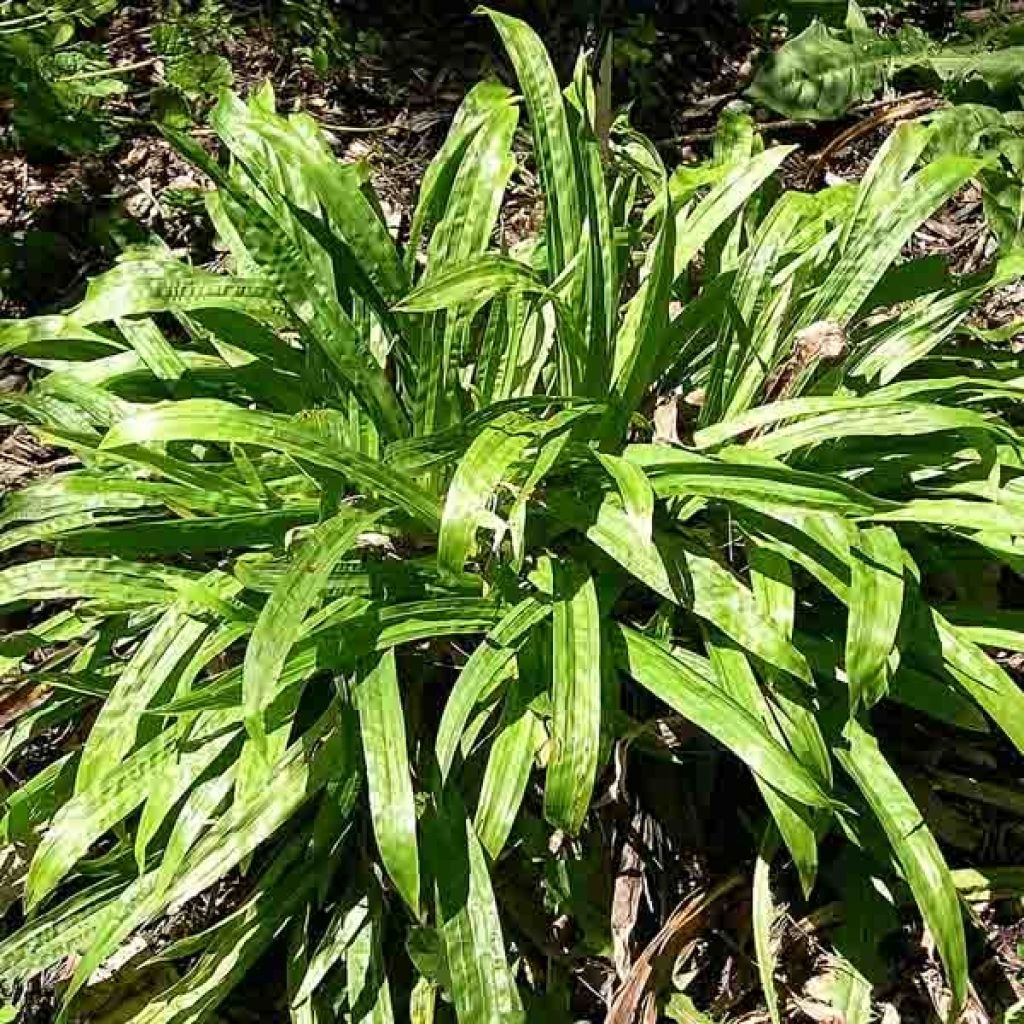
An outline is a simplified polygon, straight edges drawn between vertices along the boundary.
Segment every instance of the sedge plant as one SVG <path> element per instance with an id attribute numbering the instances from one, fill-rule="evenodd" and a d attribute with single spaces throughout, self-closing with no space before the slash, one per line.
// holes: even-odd
<path id="1" fill-rule="evenodd" d="M 929 150 L 931 126 L 908 122 L 895 130 L 861 181 L 808 194 L 783 190 L 779 173 L 791 147 L 764 148 L 746 117 L 724 118 L 709 162 L 669 170 L 646 139 L 608 117 L 585 59 L 564 91 L 539 40 L 522 21 L 490 11 L 522 90 L 486 81 L 469 92 L 427 173 L 403 244 L 388 229 L 364 165 L 338 162 L 310 116 L 277 114 L 271 89 L 221 99 L 209 122 L 224 150 L 215 158 L 186 136 L 171 136 L 211 181 L 206 204 L 224 253 L 216 269 L 199 268 L 159 248 L 129 251 L 65 313 L 2 323 L 0 347 L 37 367 L 30 391 L 3 396 L 3 415 L 73 454 L 79 463 L 7 496 L 0 511 L 0 605 L 19 626 L 0 639 L 4 695 L 0 763 L 17 767 L 37 737 L 60 733 L 63 743 L 4 798 L 5 901 L 25 922 L 0 942 L 0 980 L 11 989 L 63 962 L 65 1016 L 112 955 L 218 884 L 233 888 L 231 910 L 158 952 L 181 976 L 148 992 L 131 1019 L 149 1024 L 204 1020 L 268 953 L 282 958 L 293 1019 L 519 1021 L 535 1006 L 537 975 L 521 970 L 535 940 L 497 884 L 530 830 L 600 844 L 589 823 L 614 752 L 643 759 L 638 708 L 672 709 L 749 770 L 763 801 L 753 843 L 754 938 L 770 1013 L 780 1017 L 772 972 L 773 884 L 784 871 L 813 899 L 824 840 L 858 850 L 846 889 L 851 906 L 874 877 L 905 891 L 936 943 L 954 1016 L 966 999 L 969 964 L 956 878 L 874 726 L 897 702 L 964 734 L 997 729 L 1024 749 L 1024 694 L 986 647 L 1024 648 L 1013 616 L 987 607 L 968 577 L 982 566 L 1020 567 L 1024 497 L 1015 409 L 1023 388 L 1017 360 L 966 334 L 971 312 L 990 290 L 1021 277 L 1024 256 L 1012 250 L 968 279 L 900 255 L 915 229 L 983 169 L 983 158 Z M 525 119 L 544 204 L 538 233 L 514 240 L 502 231 L 503 197 L 521 159 L 513 145 Z M 871 980 L 848 964 L 845 1003 L 870 1008 Z M 937 575 L 957 585 L 936 598 Z"/>

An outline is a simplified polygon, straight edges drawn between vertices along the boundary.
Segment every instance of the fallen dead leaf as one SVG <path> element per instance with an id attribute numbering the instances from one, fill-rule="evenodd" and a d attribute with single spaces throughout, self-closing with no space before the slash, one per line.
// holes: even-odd
<path id="1" fill-rule="evenodd" d="M 838 359 L 847 351 L 849 342 L 845 331 L 841 325 L 830 321 L 818 321 L 799 331 L 794 338 L 791 352 L 788 358 L 776 368 L 766 383 L 765 390 L 768 401 L 778 401 L 787 397 L 794 383 L 800 379 L 804 373 L 818 363 Z"/>
<path id="2" fill-rule="evenodd" d="M 50 692 L 50 688 L 44 685 L 31 684 L 4 695 L 0 701 L 0 729 L 4 729 L 12 722 L 41 704 L 46 700 Z"/>
<path id="3" fill-rule="evenodd" d="M 819 1024 L 845 1024 L 844 1016 L 829 1005 L 805 997 L 793 996 L 793 1001 L 802 1014 Z"/>
<path id="4" fill-rule="evenodd" d="M 625 981 L 632 963 L 632 935 L 636 925 L 644 889 L 644 864 L 641 847 L 637 840 L 638 833 L 643 824 L 635 813 L 630 826 L 623 838 L 616 868 L 611 909 L 611 926 L 613 946 L 613 959 L 618 980 Z"/>
<path id="5" fill-rule="evenodd" d="M 679 399 L 677 394 L 672 394 L 658 400 L 654 410 L 653 418 L 655 443 L 679 444 L 680 440 L 678 432 L 678 405 Z"/>
<path id="6" fill-rule="evenodd" d="M 708 913 L 717 902 L 743 882 L 743 876 L 738 874 L 730 877 L 712 889 L 699 888 L 674 911 L 660 931 L 633 964 L 614 998 L 605 1024 L 635 1024 L 657 1020 L 656 999 L 658 971 L 665 967 L 671 968 L 680 949 L 696 935 L 706 924 Z"/>
<path id="7" fill-rule="evenodd" d="M 835 359 L 843 355 L 848 347 L 848 338 L 842 325 L 829 321 L 818 321 L 798 332 L 794 340 L 794 354 L 802 363 L 807 364 L 822 359 Z"/>

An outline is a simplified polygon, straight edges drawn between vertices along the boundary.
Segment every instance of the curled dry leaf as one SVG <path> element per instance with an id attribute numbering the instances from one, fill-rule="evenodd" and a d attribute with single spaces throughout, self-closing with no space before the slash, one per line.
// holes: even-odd
<path id="1" fill-rule="evenodd" d="M 844 355 L 848 348 L 849 340 L 845 330 L 840 324 L 825 319 L 811 324 L 795 334 L 789 357 L 775 369 L 766 387 L 766 392 L 770 399 L 777 401 L 789 396 L 804 375 L 822 361 L 833 361 Z"/>
<path id="2" fill-rule="evenodd" d="M 843 1015 L 827 1004 L 808 997 L 793 996 L 794 1002 L 802 1014 L 817 1024 L 844 1024 Z"/>
<path id="3" fill-rule="evenodd" d="M 793 355 L 803 366 L 822 359 L 836 359 L 843 355 L 848 345 L 848 339 L 845 331 L 841 325 L 826 320 L 817 322 L 798 332 L 794 338 Z"/>
<path id="4" fill-rule="evenodd" d="M 654 410 L 653 418 L 654 430 L 654 442 L 659 443 L 679 444 L 680 440 L 678 432 L 678 410 L 679 398 L 678 394 L 674 393 L 658 400 Z"/>
<path id="5" fill-rule="evenodd" d="M 14 689 L 0 696 L 0 729 L 4 729 L 22 715 L 36 708 L 47 700 L 51 692 L 51 688 L 45 685 L 29 685 Z"/>
<path id="6" fill-rule="evenodd" d="M 645 867 L 643 855 L 644 843 L 640 840 L 644 830 L 645 817 L 641 811 L 635 811 L 622 839 L 617 861 L 611 912 L 611 925 L 615 971 L 619 981 L 625 981 L 632 963 L 632 935 L 635 928 L 645 887 Z"/>
<path id="7" fill-rule="evenodd" d="M 709 912 L 714 905 L 744 882 L 743 876 L 738 874 L 730 877 L 711 889 L 700 888 L 678 906 L 655 937 L 633 964 L 625 980 L 614 997 L 606 1024 L 631 1024 L 648 1019 L 654 1011 L 657 980 L 659 970 L 671 965 L 682 947 L 693 939 L 705 926 Z"/>

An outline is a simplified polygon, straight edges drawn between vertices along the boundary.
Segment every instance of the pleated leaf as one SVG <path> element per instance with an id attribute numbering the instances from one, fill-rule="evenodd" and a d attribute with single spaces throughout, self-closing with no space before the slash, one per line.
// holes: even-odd
<path id="1" fill-rule="evenodd" d="M 602 663 L 601 623 L 595 580 L 590 574 L 556 562 L 554 566 L 555 592 L 552 615 L 552 704 L 551 745 L 545 785 L 544 814 L 551 823 L 573 835 L 579 831 L 591 801 L 597 773 L 601 729 Z"/>
<path id="2" fill-rule="evenodd" d="M 103 440 L 103 447 L 111 450 L 151 442 L 181 440 L 202 440 L 262 446 L 286 453 L 349 479 L 390 500 L 427 525 L 436 526 L 440 519 L 436 499 L 405 475 L 353 449 L 325 441 L 319 433 L 285 417 L 252 409 L 244 409 L 225 402 L 209 399 L 191 399 L 156 406 L 115 425 Z"/>
<path id="3" fill-rule="evenodd" d="M 848 746 L 836 749 L 836 757 L 855 783 L 884 830 L 924 919 L 934 938 L 945 969 L 952 996 L 949 1017 L 955 1019 L 967 996 L 968 973 L 966 944 L 959 902 L 950 872 L 934 838 L 910 796 L 879 749 L 877 741 L 856 721 L 850 721 L 843 732 Z"/>
<path id="4" fill-rule="evenodd" d="M 576 163 L 562 92 L 545 47 L 534 31 L 523 21 L 483 6 L 479 11 L 490 18 L 498 31 L 517 74 L 529 114 L 535 154 L 546 200 L 549 279 L 555 279 L 574 256 L 580 236 L 584 212 L 580 207 Z"/>
<path id="5" fill-rule="evenodd" d="M 896 534 L 885 526 L 860 530 L 858 547 L 853 553 L 845 661 L 851 708 L 855 711 L 860 706 L 870 708 L 884 696 L 888 688 L 887 662 L 895 642 L 901 615 L 903 599 L 903 551 Z"/>
<path id="6" fill-rule="evenodd" d="M 289 653 L 301 634 L 303 620 L 323 594 L 332 569 L 353 545 L 359 534 L 371 528 L 380 515 L 345 511 L 317 527 L 306 540 L 292 561 L 286 574 L 270 596 L 261 611 L 246 649 L 243 671 L 243 707 L 247 727 L 255 740 L 260 741 L 266 736 L 262 714 L 278 692 L 281 673 Z"/>
<path id="7" fill-rule="evenodd" d="M 805 767 L 772 738 L 762 723 L 749 711 L 712 685 L 662 644 L 628 627 L 620 626 L 618 654 L 623 670 L 678 712 L 715 737 L 746 763 L 758 775 L 796 801 L 809 806 L 829 807 L 829 797 Z"/>
<path id="8" fill-rule="evenodd" d="M 412 313 L 420 313 L 478 304 L 489 300 L 500 293 L 512 291 L 544 293 L 548 287 L 540 280 L 529 266 L 513 259 L 492 254 L 486 254 L 432 275 L 419 287 L 404 297 L 396 309 Z"/>
<path id="9" fill-rule="evenodd" d="M 437 731 L 436 754 L 443 776 L 450 771 L 462 735 L 475 708 L 499 689 L 512 674 L 517 650 L 525 643 L 531 631 L 551 614 L 551 605 L 530 596 L 512 607 L 472 653 L 458 676 L 447 702 Z"/>
<path id="10" fill-rule="evenodd" d="M 520 1024 L 524 1018 L 518 991 L 507 961 L 500 920 L 483 849 L 456 795 L 447 791 L 426 836 L 427 855 L 433 871 L 437 927 L 450 984 L 450 995 L 459 1024 Z"/>
<path id="11" fill-rule="evenodd" d="M 533 698 L 548 680 L 540 678 L 543 662 L 536 647 L 538 640 L 532 640 L 523 646 L 518 655 L 516 676 L 509 686 L 503 716 L 489 753 L 474 820 L 474 827 L 482 845 L 492 859 L 496 860 L 507 841 L 524 797 L 535 758 L 546 736 L 541 717 L 530 707 Z"/>
<path id="12" fill-rule="evenodd" d="M 781 1016 L 774 975 L 777 961 L 772 934 L 778 914 L 771 892 L 771 864 L 778 845 L 773 826 L 769 826 L 762 838 L 755 863 L 752 891 L 752 927 L 758 970 L 765 999 L 772 1024 L 780 1024 Z"/>
<path id="13" fill-rule="evenodd" d="M 404 718 L 394 652 L 389 650 L 370 667 L 356 687 L 355 702 L 358 711 L 373 829 L 385 868 L 414 915 L 419 915 L 420 897 L 420 882 L 416 816 Z"/>

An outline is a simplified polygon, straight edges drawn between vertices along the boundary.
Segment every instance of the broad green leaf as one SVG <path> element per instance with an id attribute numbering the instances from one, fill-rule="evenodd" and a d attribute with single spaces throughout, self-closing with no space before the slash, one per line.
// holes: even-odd
<path id="1" fill-rule="evenodd" d="M 620 626 L 618 632 L 620 640 L 618 652 L 623 670 L 678 712 L 715 737 L 746 763 L 761 778 L 798 802 L 809 806 L 829 807 L 830 799 L 803 765 L 773 739 L 764 725 L 748 710 L 711 684 L 663 645 L 627 627 Z"/>
<path id="2" fill-rule="evenodd" d="M 426 854 L 434 877 L 437 928 L 450 981 L 450 994 L 460 1024 L 521 1024 L 524 1018 L 519 995 L 506 956 L 500 921 L 484 853 L 472 825 L 466 818 L 457 796 L 446 790 L 425 837 Z"/>
<path id="3" fill-rule="evenodd" d="M 523 505 L 540 478 L 550 469 L 574 424 L 583 418 L 592 416 L 600 407 L 583 405 L 558 412 L 544 421 L 516 412 L 504 413 L 478 433 L 457 466 L 447 492 L 438 543 L 438 565 L 441 571 L 456 580 L 462 573 L 466 562 L 474 550 L 477 530 L 484 524 L 496 529 L 496 520 L 491 508 L 495 491 L 530 454 L 534 455 L 532 468 L 525 473 L 521 492 Z"/>
<path id="4" fill-rule="evenodd" d="M 388 650 L 370 668 L 356 686 L 355 703 L 358 711 L 372 821 L 381 858 L 389 874 L 414 915 L 419 915 L 420 897 L 419 857 L 416 836 L 416 814 L 408 754 L 405 724 L 394 653 Z"/>
<path id="5" fill-rule="evenodd" d="M 964 930 L 957 893 L 949 870 L 935 840 L 910 796 L 880 751 L 876 740 L 855 720 L 850 720 L 844 730 L 846 745 L 835 750 L 836 757 L 855 783 L 884 830 L 927 925 L 934 938 L 945 969 L 952 996 L 949 1017 L 955 1019 L 967 996 L 968 969 Z"/>
<path id="6" fill-rule="evenodd" d="M 847 33 L 847 38 L 816 21 L 777 51 L 758 72 L 748 92 L 751 97 L 789 118 L 819 120 L 838 119 L 856 104 L 869 100 L 900 71 L 915 69 L 932 72 L 941 79 L 980 78 L 998 90 L 1020 78 L 1024 47 L 1008 47 L 991 51 L 975 47 L 934 50 L 920 30 L 907 30 L 890 38 L 859 30 Z"/>
<path id="7" fill-rule="evenodd" d="M 605 163 L 609 133 L 612 47 L 607 42 L 593 83 L 588 72 L 588 61 L 583 53 L 578 60 L 572 86 L 566 90 L 567 110 L 570 129 L 576 140 L 578 180 L 581 192 L 581 213 L 585 222 L 584 236 L 587 246 L 578 280 L 585 308 L 583 323 L 586 356 L 582 374 L 584 393 L 597 397 L 606 395 L 611 377 L 612 342 L 618 311 L 620 278 Z M 597 64 L 599 54 L 592 59 Z"/>
<path id="8" fill-rule="evenodd" d="M 86 953 L 76 967 L 74 975 L 64 993 L 60 1020 L 66 1019 L 74 995 L 87 984 L 94 971 L 137 929 L 159 914 L 167 887 L 188 850 L 208 824 L 208 817 L 216 811 L 227 795 L 233 782 L 233 773 L 227 771 L 202 782 L 190 795 L 180 814 L 168 839 L 159 867 L 148 873 L 142 873 L 134 883 L 122 892 L 94 935 Z"/>
<path id="9" fill-rule="evenodd" d="M 1024 887 L 1024 870 L 1018 866 L 990 867 L 957 869 L 951 872 L 955 884 L 962 897 L 970 903 L 995 901 L 1000 899 L 1019 895 Z"/>
<path id="10" fill-rule="evenodd" d="M 403 298 L 397 309 L 408 313 L 421 313 L 483 303 L 504 292 L 513 291 L 544 293 L 548 288 L 528 265 L 507 257 L 491 254 L 485 254 L 429 276 L 423 284 Z"/>
<path id="11" fill-rule="evenodd" d="M 689 264 L 713 234 L 735 214 L 780 166 L 793 151 L 793 147 L 781 146 L 769 149 L 738 163 L 691 211 L 685 207 L 675 214 L 675 221 L 671 244 L 672 260 L 671 280 L 674 284 L 684 275 Z"/>
<path id="12" fill-rule="evenodd" d="M 755 863 L 752 892 L 752 928 L 759 975 L 770 1018 L 773 1024 L 780 1024 L 781 1017 L 774 975 L 777 960 L 773 943 L 773 931 L 778 913 L 772 897 L 770 872 L 772 860 L 777 849 L 778 841 L 773 826 L 769 824 L 762 838 Z"/>
<path id="13" fill-rule="evenodd" d="M 647 542 L 652 540 L 653 523 L 656 495 L 644 469 L 633 463 L 628 448 L 625 458 L 605 453 L 596 453 L 596 457 L 616 485 L 626 514 L 633 531 Z"/>
<path id="14" fill-rule="evenodd" d="M 389 983 L 384 971 L 381 945 L 384 919 L 379 906 L 374 899 L 369 907 L 362 926 L 355 935 L 348 949 L 345 963 L 348 998 L 353 1024 L 393 1024 L 393 1016 Z"/>
<path id="15" fill-rule="evenodd" d="M 428 253 L 427 284 L 437 275 L 482 256 L 488 245 L 495 227 L 505 186 L 514 164 L 510 149 L 518 118 L 518 108 L 508 103 L 491 108 L 468 145 L 465 156 L 457 169 L 445 207 L 444 216 L 433 232 Z M 418 372 L 414 388 L 416 433 L 423 435 L 447 426 L 459 417 L 459 369 L 465 361 L 469 344 L 472 315 L 478 304 L 469 308 L 454 308 L 445 313 L 434 314 L 422 325 L 417 352 Z"/>
<path id="16" fill-rule="evenodd" d="M 753 541 L 748 541 L 748 556 L 751 580 L 751 587 L 756 603 L 763 614 L 783 631 L 786 636 L 791 637 L 793 632 L 796 596 L 790 564 L 778 553 Z"/>
<path id="17" fill-rule="evenodd" d="M 711 447 L 751 430 L 800 414 L 801 409 L 833 407 L 833 411 L 804 415 L 791 423 L 763 434 L 749 443 L 758 451 L 776 457 L 809 445 L 855 437 L 874 436 L 916 436 L 945 431 L 979 431 L 1010 440 L 1007 430 L 997 422 L 969 409 L 911 402 L 889 402 L 877 404 L 859 399 L 830 398 L 826 399 L 799 399 L 760 407 L 734 419 L 699 432 L 694 438 L 699 448 Z"/>
<path id="18" fill-rule="evenodd" d="M 383 433 L 392 438 L 407 436 L 409 429 L 407 418 L 383 369 L 365 343 L 345 309 L 332 292 L 325 269 L 309 258 L 302 245 L 280 229 L 280 220 L 260 210 L 256 203 L 246 202 L 240 209 L 230 208 L 247 248 L 275 285 L 294 322 L 309 345 L 321 353 L 325 364 L 343 389 L 352 393 Z"/>
<path id="19" fill-rule="evenodd" d="M 985 715 L 974 700 L 961 690 L 950 687 L 946 677 L 916 670 L 902 663 L 890 679 L 888 698 L 956 728 L 982 733 L 990 732 L 991 728 Z"/>
<path id="20" fill-rule="evenodd" d="M 170 729 L 162 732 L 89 788 L 82 789 L 59 810 L 32 858 L 26 882 L 25 895 L 26 905 L 31 907 L 37 904 L 54 889 L 98 838 L 143 803 L 147 795 L 147 784 L 152 772 L 174 756 L 179 737 L 176 730 Z"/>
<path id="21" fill-rule="evenodd" d="M 448 202 L 453 184 L 473 137 L 496 109 L 508 105 L 513 99 L 511 90 L 495 81 L 484 81 L 473 87 L 457 111 L 450 130 L 442 146 L 425 171 L 412 219 L 405 260 L 406 268 L 412 278 L 423 237 L 428 228 L 441 220 Z"/>
<path id="22" fill-rule="evenodd" d="M 343 164 L 334 159 L 328 141 L 312 118 L 302 113 L 285 119 L 269 111 L 240 103 L 234 96 L 224 95 L 211 115 L 211 123 L 248 173 L 257 178 L 268 192 L 281 191 L 303 209 L 316 213 L 318 202 L 373 287 L 387 301 L 392 301 L 408 287 L 398 253 L 368 186 L 364 169 L 359 164 Z"/>
<path id="23" fill-rule="evenodd" d="M 884 508 L 887 504 L 840 479 L 795 469 L 767 459 L 754 461 L 743 449 L 726 448 L 718 457 L 709 457 L 689 450 L 659 445 L 629 445 L 624 454 L 626 459 L 644 469 L 658 498 L 685 495 L 696 495 L 716 499 L 837 511 L 847 515 L 866 514 Z"/>
<path id="24" fill-rule="evenodd" d="M 312 502 L 295 507 L 262 512 L 207 516 L 183 519 L 165 519 L 127 522 L 106 526 L 94 521 L 66 532 L 58 530 L 62 550 L 69 554 L 107 554 L 122 557 L 151 557 L 156 555 L 197 554 L 223 551 L 237 545 L 240 538 L 255 547 L 282 545 L 289 530 L 308 524 L 316 518 L 317 508 Z"/>
<path id="25" fill-rule="evenodd" d="M 528 597 L 512 607 L 472 653 L 459 674 L 446 704 L 437 732 L 435 747 L 442 777 L 449 773 L 463 733 L 475 708 L 490 697 L 513 672 L 516 654 L 533 629 L 551 614 L 551 606 L 534 597 Z"/>
<path id="26" fill-rule="evenodd" d="M 60 346 L 54 346 L 54 351 L 68 352 L 75 342 L 82 342 L 92 346 L 94 351 L 108 353 L 120 351 L 122 347 L 121 343 L 115 341 L 77 321 L 73 316 L 56 314 L 11 320 L 0 320 L 0 352 L 6 353 L 41 344 L 48 349 L 47 342 L 60 341 Z"/>
<path id="27" fill-rule="evenodd" d="M 317 873 L 307 864 L 297 863 L 300 844 L 294 841 L 280 852 L 258 881 L 252 895 L 217 929 L 205 950 L 182 977 L 145 1006 L 133 1019 L 140 1024 L 167 1024 L 209 1016 L 267 950 L 289 919 L 307 898 L 317 879 Z"/>
<path id="28" fill-rule="evenodd" d="M 378 651 L 404 644 L 453 635 L 484 633 L 496 625 L 500 617 L 500 607 L 492 601 L 473 597 L 454 597 L 414 602 L 399 602 L 380 608 L 376 615 L 380 628 L 375 646 Z"/>
<path id="29" fill-rule="evenodd" d="M 903 605 L 903 552 L 897 536 L 886 526 L 860 530 L 858 546 L 852 551 L 848 626 L 845 653 L 847 681 L 850 691 L 850 707 L 854 714 L 860 706 L 870 708 L 884 696 L 888 688 L 887 663 L 895 642 Z"/>
<path id="30" fill-rule="evenodd" d="M 146 365 L 158 379 L 167 382 L 177 381 L 186 373 L 187 368 L 182 358 L 164 336 L 152 318 L 122 318 L 117 321 L 118 329 Z"/>
<path id="31" fill-rule="evenodd" d="M 0 526 L 9 527 L 12 523 L 38 521 L 78 514 L 110 513 L 158 507 L 168 498 L 179 498 L 183 506 L 187 500 L 188 489 L 165 484 L 166 490 L 150 481 L 142 481 L 111 479 L 99 481 L 79 472 L 59 474 L 33 483 L 6 496 L 0 514 Z"/>
<path id="32" fill-rule="evenodd" d="M 521 414 L 511 413 L 483 430 L 475 439 L 460 462 L 449 486 L 444 508 L 438 544 L 438 563 L 440 568 L 455 577 L 461 576 L 466 561 L 473 550 L 477 531 L 483 521 L 488 520 L 489 506 L 494 492 L 511 467 L 522 459 L 536 439 L 536 432 Z"/>
<path id="33" fill-rule="evenodd" d="M 174 601 L 182 587 L 197 576 L 191 572 L 154 563 L 135 563 L 116 559 L 54 558 L 13 565 L 0 571 L 0 606 L 26 602 L 85 599 L 106 601 L 123 606 L 167 605 Z"/>
<path id="34" fill-rule="evenodd" d="M 711 623 L 742 646 L 775 667 L 810 685 L 812 681 L 806 661 L 780 631 L 760 613 L 750 592 L 732 572 L 707 555 L 677 543 L 675 538 L 656 538 L 647 542 L 635 531 L 626 513 L 607 498 L 602 499 L 594 514 L 576 497 L 553 493 L 546 498 L 555 516 L 584 531 L 590 540 L 626 569 L 658 594 L 675 603 L 691 609 L 693 613 Z"/>
<path id="35" fill-rule="evenodd" d="M 773 623 L 761 614 L 751 592 L 727 569 L 712 558 L 695 551 L 683 551 L 679 567 L 686 575 L 683 585 L 687 592 L 694 613 L 714 625 L 736 642 L 774 667 L 809 685 L 813 682 L 806 661 Z"/>
<path id="36" fill-rule="evenodd" d="M 78 324 L 89 325 L 159 312 L 191 312 L 204 309 L 227 308 L 271 323 L 280 322 L 283 311 L 274 286 L 263 277 L 234 277 L 211 273 L 171 259 L 128 259 L 90 281 L 83 301 L 70 312 L 70 319 Z"/>
<path id="37" fill-rule="evenodd" d="M 94 786 L 113 770 L 134 746 L 142 713 L 166 686 L 207 632 L 209 626 L 172 607 L 148 633 L 106 697 L 83 749 L 76 782 L 76 792 L 80 793 Z M 229 588 L 223 596 L 231 596 L 231 591 L 240 589 L 234 581 L 228 580 Z"/>
<path id="38" fill-rule="evenodd" d="M 369 915 L 369 907 L 366 901 L 360 900 L 354 903 L 343 901 L 335 909 L 314 954 L 310 959 L 299 985 L 291 1001 L 293 1008 L 306 1003 L 313 995 L 332 969 L 345 958 L 348 950 L 362 929 Z"/>
<path id="39" fill-rule="evenodd" d="M 1000 648 L 1019 652 L 1024 650 L 1024 616 L 1021 612 L 1004 609 L 995 609 L 959 604 L 939 606 L 938 610 L 962 638 L 983 647 Z"/>
<path id="40" fill-rule="evenodd" d="M 657 594 L 672 602 L 680 601 L 664 557 L 654 538 L 644 542 L 642 534 L 637 532 L 635 522 L 615 499 L 601 498 L 589 508 L 581 500 L 580 494 L 557 489 L 546 495 L 546 504 L 556 518 L 581 531 L 597 546 Z"/>
<path id="41" fill-rule="evenodd" d="M 243 804 L 235 804 L 230 814 L 220 817 L 188 853 L 166 898 L 167 905 L 182 903 L 198 895 L 236 866 L 272 835 L 329 782 L 345 784 L 358 776 L 354 749 L 353 724 L 345 714 L 338 723 L 336 714 L 330 713 L 290 745 L 285 755 L 275 766 L 273 784 L 255 789 Z"/>
<path id="42" fill-rule="evenodd" d="M 839 515 L 821 512 L 813 513 L 796 510 L 763 507 L 740 510 L 737 519 L 756 541 L 792 563 L 799 566 L 846 604 L 849 595 L 851 551 L 856 541 L 856 527 Z"/>
<path id="43" fill-rule="evenodd" d="M 944 666 L 960 686 L 995 722 L 1019 750 L 1024 750 L 1024 693 L 1002 668 L 973 643 L 964 637 L 956 627 L 950 625 L 938 611 L 930 610 L 931 627 L 936 634 Z"/>
<path id="44" fill-rule="evenodd" d="M 791 700 L 781 705 L 779 692 L 762 688 L 745 655 L 713 630 L 708 630 L 705 635 L 712 673 L 708 681 L 714 681 L 739 705 L 760 719 L 768 733 L 784 748 L 788 748 L 824 786 L 831 787 L 831 775 L 827 751 L 812 713 Z M 811 894 L 817 875 L 819 857 L 814 812 L 785 795 L 762 777 L 755 774 L 755 780 L 782 838 L 791 854 L 805 895 Z M 691 667 L 697 666 L 691 658 Z"/>
<path id="45" fill-rule="evenodd" d="M 678 1024 L 714 1024 L 713 1018 L 697 1009 L 691 997 L 684 992 L 675 991 L 667 999 L 662 1009 L 664 1016 Z"/>
<path id="46" fill-rule="evenodd" d="M 64 805 L 72 794 L 77 758 L 72 754 L 67 754 L 57 759 L 9 793 L 5 799 L 5 811 L 0 823 L 0 834 L 5 842 L 9 843 L 27 839 L 35 840 L 38 829 L 51 821 L 56 811 Z M 71 712 L 82 711 L 80 706 L 72 705 Z M 20 866 L 14 873 L 20 875 Z M 64 718 L 71 717 L 68 713 Z"/>
<path id="47" fill-rule="evenodd" d="M 7 982 L 28 979 L 68 956 L 80 956 L 87 950 L 97 929 L 104 927 L 118 911 L 118 895 L 124 888 L 124 881 L 105 879 L 91 885 L 49 909 L 34 916 L 0 943 L 0 980 Z"/>
<path id="48" fill-rule="evenodd" d="M 265 736 L 263 714 L 279 690 L 278 681 L 289 653 L 300 636 L 303 620 L 322 595 L 334 566 L 354 544 L 359 535 L 372 527 L 380 515 L 346 510 L 317 527 L 304 542 L 292 561 L 287 573 L 272 593 L 261 611 L 246 649 L 243 673 L 243 704 L 247 729 L 258 742 Z"/>
<path id="49" fill-rule="evenodd" d="M 871 203 L 871 216 L 858 220 L 855 214 L 848 222 L 849 231 L 841 257 L 802 314 L 798 326 L 805 327 L 824 320 L 845 327 L 860 310 L 888 267 L 894 262 L 914 231 L 977 173 L 983 165 L 983 161 L 960 156 L 947 156 L 928 163 L 918 172 L 905 180 L 894 180 L 881 171 L 886 165 L 882 162 L 874 187 L 869 193 L 863 185 L 861 191 Z M 893 137 L 900 139 L 898 128 Z"/>
<path id="50" fill-rule="evenodd" d="M 653 385 L 668 319 L 668 300 L 673 281 L 672 255 L 676 240 L 676 226 L 671 214 L 666 214 L 662 219 L 658 232 L 648 251 L 643 270 L 643 280 L 627 307 L 615 339 L 614 348 L 613 390 L 624 416 L 630 415 L 638 406 L 643 395 Z"/>
<path id="51" fill-rule="evenodd" d="M 602 671 L 601 666 L 602 650 L 600 614 L 595 580 L 590 574 L 556 562 L 554 566 L 555 588 L 552 617 L 552 699 L 551 750 L 548 761 L 544 801 L 544 816 L 554 825 L 574 835 L 579 831 L 591 801 L 597 773 L 601 726 Z"/>
<path id="52" fill-rule="evenodd" d="M 525 22 L 489 8 L 479 8 L 480 12 L 489 16 L 500 35 L 519 79 L 529 113 L 534 149 L 546 202 L 547 227 L 545 236 L 548 250 L 549 278 L 554 280 L 568 264 L 576 252 L 585 211 L 580 208 L 575 156 L 562 93 L 549 57 L 541 40 Z"/>
<path id="53" fill-rule="evenodd" d="M 538 641 L 532 638 L 517 655 L 517 673 L 509 687 L 503 715 L 489 753 L 474 820 L 474 827 L 482 845 L 493 861 L 498 858 L 509 836 L 525 794 L 534 760 L 546 736 L 542 721 L 530 705 L 541 684 L 541 659 L 536 648 Z"/>
<path id="54" fill-rule="evenodd" d="M 193 399 L 159 405 L 114 426 L 103 441 L 103 448 L 113 450 L 131 445 L 179 440 L 201 440 L 262 446 L 289 454 L 301 460 L 339 474 L 393 502 L 426 525 L 436 527 L 440 519 L 436 500 L 412 480 L 355 450 L 325 441 L 321 435 L 298 422 L 273 414 L 238 407 L 217 400 Z"/>

